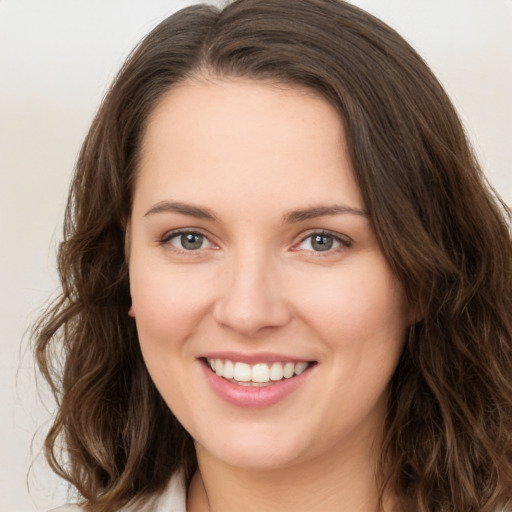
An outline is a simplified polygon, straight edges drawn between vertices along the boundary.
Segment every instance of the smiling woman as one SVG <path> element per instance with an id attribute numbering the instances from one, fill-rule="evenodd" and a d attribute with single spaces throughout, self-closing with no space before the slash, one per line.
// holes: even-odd
<path id="1" fill-rule="evenodd" d="M 147 369 L 166 403 L 194 439 L 201 471 L 190 489 L 220 488 L 233 485 L 230 477 L 217 482 L 219 466 L 273 473 L 291 466 L 306 473 L 332 459 L 331 467 L 344 466 L 343 457 L 351 453 L 351 467 L 357 458 L 366 472 L 370 457 L 368 440 L 380 436 L 386 412 L 387 385 L 397 364 L 409 320 L 404 292 L 383 256 L 368 220 L 347 152 L 340 115 L 325 99 L 302 89 L 234 78 L 192 78 L 167 94 L 151 114 L 143 140 L 128 232 L 128 253 L 132 308 Z M 182 207 L 156 207 L 168 198 L 179 201 Z M 326 502 L 334 509 L 340 497 L 334 495 Z"/>
<path id="2" fill-rule="evenodd" d="M 182 512 L 278 511 L 425 512 L 498 512 L 510 509 L 512 497 L 512 252 L 510 213 L 485 183 L 451 103 L 425 64 L 397 33 L 363 11 L 338 0 L 236 0 L 221 10 L 202 5 L 187 8 L 165 20 L 141 43 L 120 72 L 91 127 L 79 159 L 67 209 L 64 240 L 59 256 L 63 295 L 36 326 L 38 364 L 59 398 L 59 411 L 45 444 L 51 466 L 79 490 L 83 511 L 172 510 Z M 52 357 L 58 345 L 65 349 L 63 372 L 56 372 Z M 67 462 L 58 460 L 57 443 L 64 442 Z"/>

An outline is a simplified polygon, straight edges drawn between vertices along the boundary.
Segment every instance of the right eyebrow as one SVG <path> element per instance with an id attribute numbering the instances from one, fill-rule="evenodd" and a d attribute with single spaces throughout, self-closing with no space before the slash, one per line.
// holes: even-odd
<path id="1" fill-rule="evenodd" d="M 213 213 L 208 209 L 195 206 L 187 203 L 170 201 L 161 201 L 149 209 L 144 216 L 154 215 L 154 214 L 170 212 L 185 215 L 196 218 L 216 221 L 217 219 Z"/>

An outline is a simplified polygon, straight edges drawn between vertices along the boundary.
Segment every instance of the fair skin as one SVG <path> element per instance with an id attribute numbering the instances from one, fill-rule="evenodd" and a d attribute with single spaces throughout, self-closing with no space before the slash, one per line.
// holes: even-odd
<path id="1" fill-rule="evenodd" d="M 165 401 L 195 441 L 199 467 L 188 490 L 188 512 L 275 511 L 328 511 L 373 512 L 377 510 L 376 460 L 384 422 L 388 384 L 399 358 L 409 317 L 403 291 L 383 256 L 365 210 L 344 142 L 343 125 L 335 109 L 319 96 L 300 88 L 238 79 L 211 79 L 186 82 L 170 91 L 152 112 L 144 138 L 127 239 L 132 305 L 146 366 Z M 281 375 L 287 366 L 300 375 Z M 226 368 L 239 363 L 234 375 Z"/>

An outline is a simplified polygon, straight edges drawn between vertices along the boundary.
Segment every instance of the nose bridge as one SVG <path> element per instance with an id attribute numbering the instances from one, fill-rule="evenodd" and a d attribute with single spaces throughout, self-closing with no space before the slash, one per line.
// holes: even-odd
<path id="1" fill-rule="evenodd" d="M 214 312 L 217 321 L 223 325 L 246 335 L 251 335 L 255 334 L 265 327 L 277 327 L 286 324 L 289 318 L 289 312 L 285 297 L 282 280 L 279 274 L 279 264 L 270 252 L 260 247 L 253 246 L 234 251 L 226 264 L 223 281 Z"/>

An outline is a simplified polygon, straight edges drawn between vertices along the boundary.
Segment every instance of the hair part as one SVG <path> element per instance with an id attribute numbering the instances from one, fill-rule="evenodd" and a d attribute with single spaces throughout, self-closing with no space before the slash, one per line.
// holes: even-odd
<path id="1" fill-rule="evenodd" d="M 392 491 L 405 511 L 412 505 L 418 512 L 492 512 L 512 497 L 512 246 L 509 210 L 485 181 L 457 115 L 444 90 L 417 53 L 391 28 L 362 10 L 339 0 L 236 0 L 221 10 L 203 4 L 186 8 L 164 20 L 140 44 L 125 63 L 100 108 L 83 145 L 70 191 L 58 261 L 63 293 L 35 326 L 37 364 L 53 389 L 59 408 L 45 445 L 48 459 L 54 470 L 77 488 L 88 510 L 113 512 L 132 500 L 145 500 L 164 487 L 172 473 L 181 469 L 190 477 L 196 464 L 192 440 L 162 400 L 144 365 L 134 324 L 127 315 L 130 304 L 128 273 L 124 250 L 125 225 L 130 215 L 139 154 L 147 120 L 165 93 L 178 84 L 203 77 L 240 78 L 306 87 L 322 95 L 338 110 L 346 128 L 347 144 L 366 208 L 385 257 L 402 284 L 419 321 L 411 327 L 404 351 L 391 383 L 391 396 L 380 467 L 382 494 Z M 63 351 L 63 368 L 55 368 L 54 347 Z M 65 465 L 57 448 L 60 439 L 64 447 Z"/>

